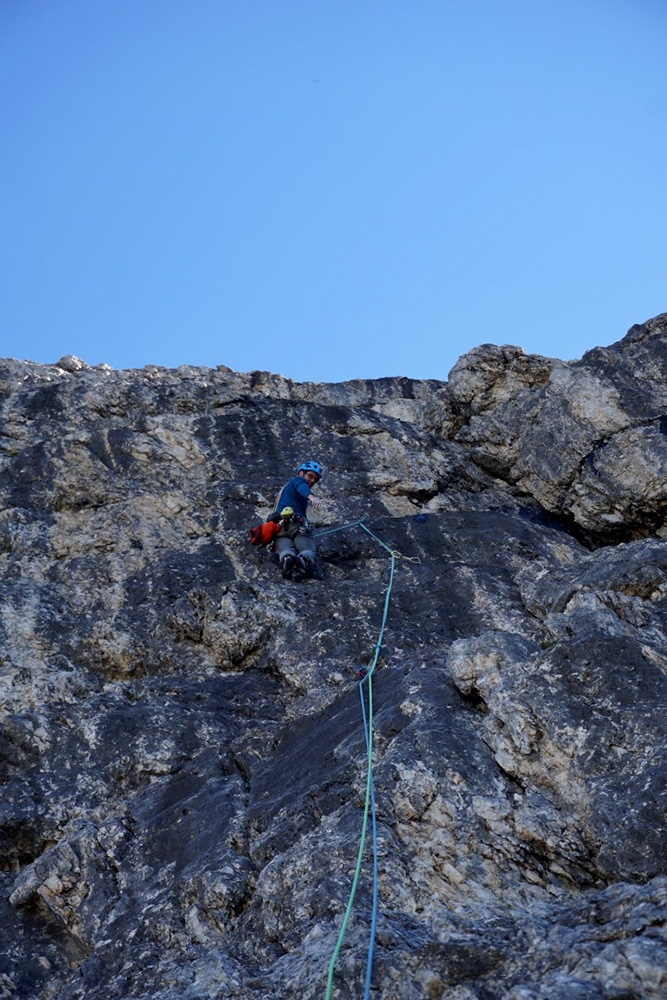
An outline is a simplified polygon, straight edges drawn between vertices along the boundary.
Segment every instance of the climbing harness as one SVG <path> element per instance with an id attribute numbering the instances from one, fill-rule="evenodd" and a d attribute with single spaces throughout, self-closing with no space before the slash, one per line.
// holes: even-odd
<path id="1" fill-rule="evenodd" d="M 367 832 L 369 813 L 371 817 L 373 855 L 373 879 L 371 924 L 365 982 L 364 1000 L 369 1000 L 370 994 L 378 905 L 378 853 L 376 813 L 373 770 L 373 700 L 372 677 L 382 649 L 397 558 L 407 558 L 388 546 L 367 527 L 364 517 L 357 521 L 317 532 L 316 537 L 359 526 L 389 553 L 391 560 L 390 576 L 386 591 L 380 632 L 368 667 L 363 671 L 359 671 L 359 689 L 367 757 L 366 790 L 362 826 L 355 871 L 344 918 L 328 971 L 325 1000 L 330 1000 L 336 962 L 342 946 L 352 910 L 361 870 Z M 419 557 L 408 559 L 412 562 L 420 562 Z"/>

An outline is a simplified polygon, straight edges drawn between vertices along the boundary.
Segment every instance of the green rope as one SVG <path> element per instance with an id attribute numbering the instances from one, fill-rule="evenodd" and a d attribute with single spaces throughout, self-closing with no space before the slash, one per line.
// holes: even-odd
<path id="1" fill-rule="evenodd" d="M 365 525 L 362 519 L 350 525 L 346 525 L 341 527 L 359 526 L 388 552 L 391 558 L 390 577 L 386 592 L 381 626 L 378 641 L 374 648 L 374 653 L 363 681 L 367 683 L 368 691 L 367 768 L 365 800 L 361 833 L 354 876 L 342 925 L 329 967 L 326 989 L 325 1000 L 330 1000 L 336 963 L 343 943 L 353 906 L 361 870 L 373 789 L 373 765 L 372 761 L 373 741 L 373 708 L 372 675 L 379 658 L 388 614 L 391 593 L 393 585 L 397 553 L 388 546 Z M 372 953 L 373 941 L 369 957 L 369 965 L 372 961 Z M 375 913 L 372 925 L 374 930 Z M 374 892 L 375 900 L 378 895 Z"/>
<path id="2" fill-rule="evenodd" d="M 314 532 L 314 537 L 318 538 L 333 533 L 361 525 L 364 519 L 364 518 L 356 521 L 333 527 L 320 530 Z"/>

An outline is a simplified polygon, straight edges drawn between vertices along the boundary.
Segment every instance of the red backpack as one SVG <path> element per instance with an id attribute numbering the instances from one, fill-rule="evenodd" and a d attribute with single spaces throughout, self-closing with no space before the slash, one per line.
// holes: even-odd
<path id="1" fill-rule="evenodd" d="M 250 529 L 250 541 L 253 546 L 257 547 L 269 545 L 280 529 L 280 525 L 274 521 L 270 520 Z"/>

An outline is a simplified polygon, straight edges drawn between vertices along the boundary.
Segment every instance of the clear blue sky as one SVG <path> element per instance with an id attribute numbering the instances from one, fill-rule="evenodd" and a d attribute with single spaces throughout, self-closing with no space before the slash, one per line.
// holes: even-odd
<path id="1" fill-rule="evenodd" d="M 0 0 L 0 355 L 53 363 L 66 352 L 119 368 L 187 363 L 273 371 L 301 381 L 394 375 L 445 378 L 459 355 L 482 342 L 515 343 L 530 351 L 568 359 L 620 338 L 629 326 L 667 309 L 667 2 L 655 0 Z"/>

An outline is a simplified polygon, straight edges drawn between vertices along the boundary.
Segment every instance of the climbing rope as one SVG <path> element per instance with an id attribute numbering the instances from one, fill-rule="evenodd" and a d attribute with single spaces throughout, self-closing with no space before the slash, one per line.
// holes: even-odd
<path id="1" fill-rule="evenodd" d="M 370 793 L 372 828 L 373 856 L 373 873 L 372 910 L 365 984 L 364 999 L 368 1000 L 370 992 L 378 907 L 378 851 L 375 794 L 372 767 L 371 763 L 370 770 Z M 366 744 L 369 761 L 372 761 L 372 729 L 367 720 L 367 716 L 363 693 L 364 678 L 359 685 L 359 689 Z M 372 681 L 368 684 L 369 706 L 372 711 Z"/>
<path id="2" fill-rule="evenodd" d="M 390 576 L 385 596 L 381 627 L 369 666 L 360 681 L 359 688 L 367 756 L 366 790 L 362 826 L 354 876 L 342 925 L 329 967 L 326 989 L 325 1000 L 330 1000 L 336 962 L 342 946 L 352 910 L 360 875 L 367 832 L 369 813 L 371 817 L 373 852 L 373 879 L 371 924 L 365 983 L 364 1000 L 369 1000 L 378 909 L 378 853 L 376 812 L 373 770 L 373 702 L 372 676 L 381 653 L 395 571 L 396 560 L 401 554 L 391 548 L 369 529 L 363 518 L 355 522 L 318 532 L 318 536 L 353 527 L 359 526 L 389 553 L 391 560 Z M 367 701 L 363 698 L 366 691 Z"/>
<path id="3" fill-rule="evenodd" d="M 345 524 L 327 528 L 314 532 L 314 537 L 323 537 L 323 536 L 341 531 L 361 525 L 365 519 L 365 516 L 357 521 L 349 522 Z"/>
<path id="4" fill-rule="evenodd" d="M 322 529 L 314 532 L 313 537 L 318 538 L 341 531 L 360 526 L 383 547 L 385 548 L 388 553 L 396 559 L 400 559 L 406 562 L 421 564 L 421 559 L 418 557 L 408 557 L 396 550 L 390 548 L 376 535 L 371 531 L 365 523 L 368 515 L 364 515 L 361 519 L 336 526 Z"/>

